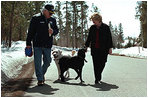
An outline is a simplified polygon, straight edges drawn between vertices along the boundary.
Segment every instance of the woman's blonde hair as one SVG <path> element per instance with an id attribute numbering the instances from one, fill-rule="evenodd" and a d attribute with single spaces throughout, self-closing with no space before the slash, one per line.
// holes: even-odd
<path id="1" fill-rule="evenodd" d="M 102 16 L 98 13 L 94 13 L 90 18 L 90 20 L 96 20 L 97 21 L 102 22 Z"/>

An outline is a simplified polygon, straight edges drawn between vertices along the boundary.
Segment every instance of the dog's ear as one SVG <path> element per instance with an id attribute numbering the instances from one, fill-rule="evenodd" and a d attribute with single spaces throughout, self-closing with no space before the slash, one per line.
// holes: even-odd
<path id="1" fill-rule="evenodd" d="M 88 49 L 84 48 L 84 51 L 87 52 L 87 50 Z"/>
<path id="2" fill-rule="evenodd" d="M 72 55 L 73 57 L 76 52 L 75 50 L 72 50 Z"/>
<path id="3" fill-rule="evenodd" d="M 51 53 L 54 54 L 56 52 L 54 51 Z"/>

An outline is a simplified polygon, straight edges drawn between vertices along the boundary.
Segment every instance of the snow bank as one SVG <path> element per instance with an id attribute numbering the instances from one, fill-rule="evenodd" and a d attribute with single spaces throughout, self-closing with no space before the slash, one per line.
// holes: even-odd
<path id="1" fill-rule="evenodd" d="M 142 47 L 129 47 L 131 48 L 121 49 L 115 49 L 113 50 L 113 54 L 125 55 L 126 56 L 132 57 L 143 58 L 147 58 L 147 49 L 145 48 L 142 49 Z"/>
<path id="2" fill-rule="evenodd" d="M 25 56 L 24 52 L 25 46 L 26 46 L 25 41 L 16 41 L 18 42 L 13 42 L 12 45 L 12 47 L 8 49 L 9 48 L 1 48 L 1 77 L 2 75 L 1 79 L 2 83 L 9 80 L 9 79 L 14 78 L 18 76 L 18 74 L 22 68 L 22 65 L 26 64 L 32 61 L 33 61 L 33 57 L 30 58 Z"/>

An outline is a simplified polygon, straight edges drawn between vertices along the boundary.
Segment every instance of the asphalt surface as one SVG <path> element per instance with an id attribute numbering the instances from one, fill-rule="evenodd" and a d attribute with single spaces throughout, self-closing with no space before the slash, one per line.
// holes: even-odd
<path id="1" fill-rule="evenodd" d="M 58 78 L 58 74 L 56 66 L 54 61 L 52 61 L 51 65 L 48 70 L 45 76 L 46 80 L 45 83 L 47 83 L 43 86 L 37 86 L 37 81 L 34 73 L 33 78 L 31 85 L 25 92 L 24 96 L 27 97 L 146 97 L 147 95 L 147 60 L 145 59 L 129 58 L 131 57 L 115 56 L 109 55 L 108 57 L 108 61 L 103 72 L 102 84 L 100 85 L 95 85 L 94 82 L 94 74 L 93 70 L 92 59 L 89 52 L 88 51 L 86 58 L 86 60 L 89 62 L 84 64 L 82 75 L 85 82 L 85 83 L 81 84 L 79 78 L 78 80 L 74 80 L 77 74 L 76 74 L 74 70 L 70 69 L 70 78 L 65 81 L 67 82 L 63 83 L 56 79 Z"/>

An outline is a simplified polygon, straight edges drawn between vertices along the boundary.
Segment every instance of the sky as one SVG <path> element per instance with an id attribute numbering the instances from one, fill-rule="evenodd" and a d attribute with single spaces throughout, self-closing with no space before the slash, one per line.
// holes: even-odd
<path id="1" fill-rule="evenodd" d="M 104 23 L 109 24 L 109 21 L 111 21 L 114 27 L 116 25 L 118 28 L 119 23 L 122 23 L 123 29 L 124 37 L 130 36 L 131 37 L 138 37 L 140 33 L 140 21 L 137 19 L 135 19 L 136 12 L 135 7 L 137 6 L 136 2 L 138 1 L 132 0 L 90 0 L 92 1 L 87 1 L 90 6 L 92 2 L 93 4 L 94 2 L 94 5 L 98 7 L 100 11 L 101 16 L 102 14 L 103 21 Z M 92 22 L 91 23 L 92 25 Z"/>

